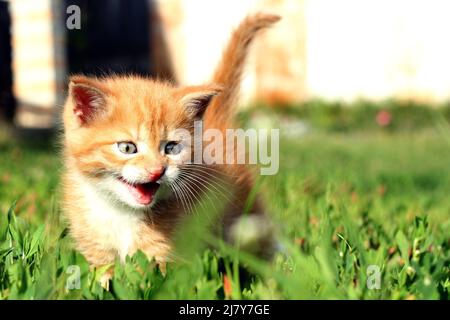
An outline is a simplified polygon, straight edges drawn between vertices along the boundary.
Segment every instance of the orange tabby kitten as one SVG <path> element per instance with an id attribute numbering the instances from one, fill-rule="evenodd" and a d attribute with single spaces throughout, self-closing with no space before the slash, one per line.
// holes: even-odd
<path id="1" fill-rule="evenodd" d="M 112 263 L 119 256 L 122 260 L 139 249 L 149 256 L 162 263 L 171 259 L 172 237 L 178 220 L 195 205 L 194 200 L 218 181 L 225 181 L 233 187 L 227 189 L 231 194 L 225 207 L 224 225 L 232 225 L 242 212 L 252 186 L 252 175 L 244 165 L 223 165 L 185 164 L 184 160 L 192 155 L 192 149 L 183 145 L 176 129 L 185 129 L 192 133 L 194 120 L 203 119 L 203 128 L 233 128 L 233 110 L 249 45 L 258 31 L 279 20 L 278 15 L 256 14 L 246 18 L 233 33 L 211 84 L 199 86 L 177 87 L 170 83 L 133 76 L 117 76 L 101 78 L 90 78 L 83 76 L 73 76 L 70 81 L 68 98 L 64 108 L 64 144 L 65 172 L 63 177 L 64 193 L 63 209 L 70 225 L 71 234 L 76 241 L 77 247 L 94 267 Z M 250 211 L 259 217 L 263 210 L 256 200 Z"/>

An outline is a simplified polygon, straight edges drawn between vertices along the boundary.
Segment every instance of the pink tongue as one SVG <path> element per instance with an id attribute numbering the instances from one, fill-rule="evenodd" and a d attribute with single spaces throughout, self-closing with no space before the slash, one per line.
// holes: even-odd
<path id="1" fill-rule="evenodd" d="M 157 188 L 157 185 L 154 186 L 149 184 L 145 184 L 131 185 L 127 184 L 128 188 L 133 196 L 134 196 L 137 202 L 141 204 L 146 205 L 150 204 L 152 201 Z"/>

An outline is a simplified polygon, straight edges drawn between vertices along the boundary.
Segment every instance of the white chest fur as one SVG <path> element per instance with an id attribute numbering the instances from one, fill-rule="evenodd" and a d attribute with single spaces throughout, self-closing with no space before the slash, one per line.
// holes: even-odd
<path id="1" fill-rule="evenodd" d="M 124 261 L 127 254 L 132 255 L 136 249 L 136 240 L 138 236 L 141 224 L 143 223 L 143 214 L 133 210 L 125 208 L 107 199 L 102 195 L 91 185 L 84 180 L 81 184 L 82 193 L 86 200 L 88 206 L 87 219 L 95 233 L 92 236 L 97 238 L 100 243 L 106 248 L 115 250 L 122 261 Z"/>

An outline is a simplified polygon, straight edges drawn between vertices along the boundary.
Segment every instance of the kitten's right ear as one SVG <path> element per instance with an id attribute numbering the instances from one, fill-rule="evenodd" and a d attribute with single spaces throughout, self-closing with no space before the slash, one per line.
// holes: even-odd
<path id="1" fill-rule="evenodd" d="M 87 125 L 105 111 L 106 107 L 106 100 L 105 93 L 102 89 L 100 84 L 95 80 L 80 76 L 75 76 L 70 79 L 69 88 L 69 99 L 71 99 L 73 108 L 73 112 L 81 125 Z"/>

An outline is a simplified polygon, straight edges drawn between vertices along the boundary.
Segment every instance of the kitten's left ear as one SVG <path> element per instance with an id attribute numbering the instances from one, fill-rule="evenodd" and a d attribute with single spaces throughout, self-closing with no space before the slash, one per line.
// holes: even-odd
<path id="1" fill-rule="evenodd" d="M 202 117 L 204 113 L 214 97 L 219 94 L 222 90 L 221 86 L 212 85 L 210 86 L 199 86 L 187 87 L 182 90 L 179 94 L 181 96 L 180 101 L 187 113 L 193 117 Z"/>

